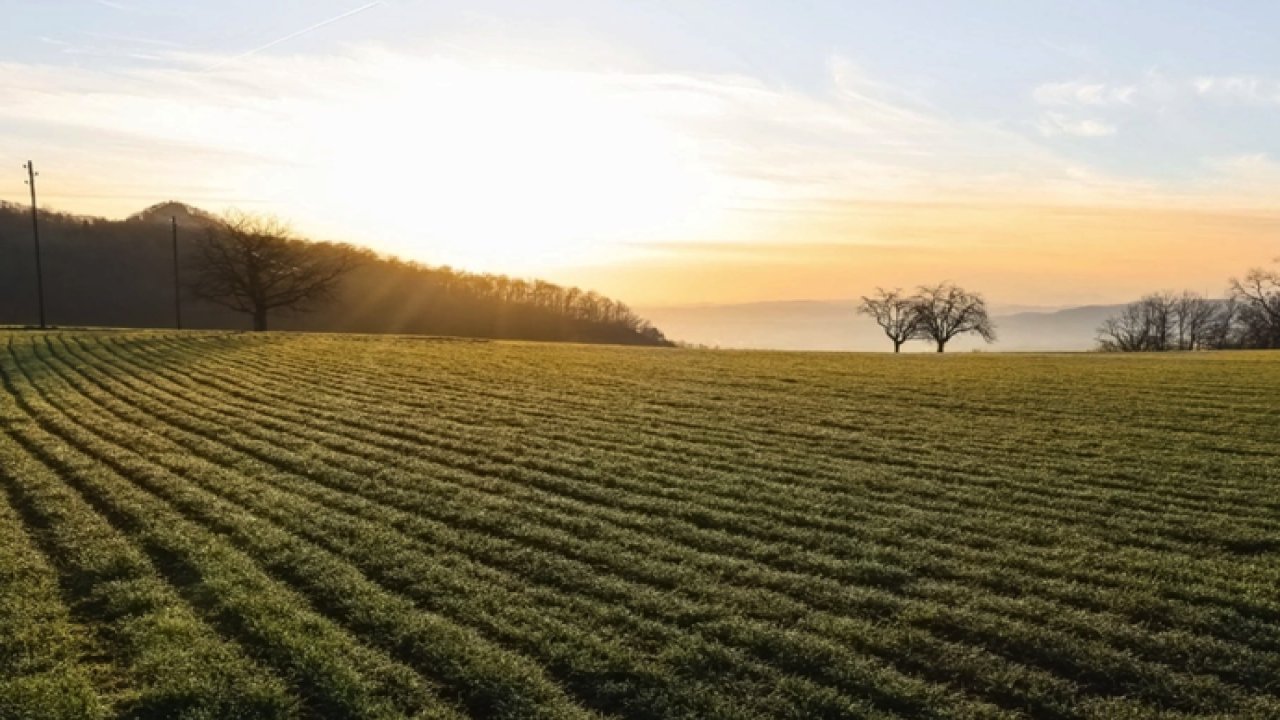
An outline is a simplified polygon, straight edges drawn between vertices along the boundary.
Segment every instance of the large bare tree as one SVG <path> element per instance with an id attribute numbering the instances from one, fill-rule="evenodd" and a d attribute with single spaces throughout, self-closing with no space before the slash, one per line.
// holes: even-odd
<path id="1" fill-rule="evenodd" d="M 1174 344 L 1179 350 L 1194 350 L 1203 349 L 1212 345 L 1211 337 L 1215 320 L 1222 308 L 1222 303 L 1217 303 L 1193 291 L 1185 290 L 1173 299 L 1173 325 L 1175 333 Z"/>
<path id="2" fill-rule="evenodd" d="M 252 316 L 254 331 L 266 331 L 269 311 L 279 309 L 306 311 L 333 296 L 342 277 L 357 265 L 365 255 L 350 245 L 308 242 L 298 238 L 286 224 L 274 217 L 233 212 L 221 217 L 200 241 L 197 273 L 191 287 L 194 294 L 209 301 Z"/>
<path id="3" fill-rule="evenodd" d="M 894 353 L 899 353 L 903 343 L 918 336 L 919 321 L 914 299 L 905 295 L 901 289 L 886 290 L 878 287 L 874 296 L 863 296 L 857 312 L 871 317 L 881 328 L 893 344 Z"/>
<path id="4" fill-rule="evenodd" d="M 981 295 L 969 292 L 951 283 L 942 283 L 932 286 L 921 286 L 914 300 L 915 313 L 920 337 L 933 340 L 939 353 L 944 352 L 946 344 L 955 337 L 962 334 L 976 334 L 989 343 L 996 339 L 995 327 L 989 316 L 984 300 Z"/>
<path id="5" fill-rule="evenodd" d="M 1163 341 L 1156 341 L 1155 336 L 1166 331 L 1152 314 L 1153 304 L 1148 297 L 1124 306 L 1119 313 L 1106 319 L 1098 329 L 1098 338 L 1101 350 L 1115 352 L 1145 352 L 1154 350 Z"/>
<path id="6" fill-rule="evenodd" d="M 1233 297 L 1218 302 L 1213 316 L 1207 324 L 1204 331 L 1202 342 L 1202 347 L 1207 349 L 1222 350 L 1237 346 L 1239 333 L 1239 305 Z"/>

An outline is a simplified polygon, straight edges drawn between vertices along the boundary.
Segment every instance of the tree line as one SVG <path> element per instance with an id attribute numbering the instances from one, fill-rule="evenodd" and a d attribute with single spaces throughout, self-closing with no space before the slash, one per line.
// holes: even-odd
<path id="1" fill-rule="evenodd" d="M 973 333 L 989 343 L 996 340 L 996 328 L 990 317 L 983 297 L 949 282 L 932 285 L 921 285 L 914 294 L 909 295 L 899 288 L 891 289 L 877 288 L 874 295 L 862 297 L 858 312 L 872 318 L 881 328 L 892 344 L 894 353 L 900 352 L 902 345 L 911 340 L 921 340 L 933 342 L 937 353 L 943 353 L 948 342 L 960 335 Z"/>
<path id="2" fill-rule="evenodd" d="M 1099 350 L 1113 352 L 1155 352 L 1179 350 L 1226 349 L 1280 349 L 1280 271 L 1254 267 L 1242 277 L 1230 280 L 1226 299 L 1210 299 L 1192 291 L 1151 293 L 1128 305 L 1097 328 Z"/>
<path id="3" fill-rule="evenodd" d="M 538 280 L 469 272 L 381 256 L 369 250 L 342 243 L 312 242 L 297 236 L 287 225 L 273 218 L 235 213 L 220 218 L 179 203 L 162 203 L 120 222 L 41 210 L 46 296 L 50 319 L 56 324 L 140 327 L 173 326 L 173 275 L 169 218 L 178 217 L 183 327 L 197 328 L 235 328 L 452 335 L 474 337 L 654 345 L 669 345 L 662 333 L 621 302 L 594 292 Z M 35 292 L 29 210 L 0 202 L 0 323 L 23 324 L 34 318 Z"/>

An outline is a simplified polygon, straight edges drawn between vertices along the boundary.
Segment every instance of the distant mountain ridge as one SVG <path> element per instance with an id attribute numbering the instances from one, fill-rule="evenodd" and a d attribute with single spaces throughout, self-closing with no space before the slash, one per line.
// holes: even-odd
<path id="1" fill-rule="evenodd" d="M 853 300 L 835 301 L 793 300 L 716 305 L 650 306 L 637 310 L 661 326 L 668 337 L 680 342 L 727 348 L 834 351 L 883 351 L 889 349 L 889 342 L 872 320 L 856 313 L 858 302 Z M 1011 312 L 992 316 L 997 326 L 998 341 L 990 345 L 971 338 L 958 338 L 948 347 L 949 351 L 987 350 L 996 351 L 1085 351 L 1096 347 L 1096 330 L 1106 318 L 1116 313 L 1123 305 L 1090 305 L 1056 310 Z M 903 347 L 905 351 L 930 351 L 928 343 L 912 342 Z"/>

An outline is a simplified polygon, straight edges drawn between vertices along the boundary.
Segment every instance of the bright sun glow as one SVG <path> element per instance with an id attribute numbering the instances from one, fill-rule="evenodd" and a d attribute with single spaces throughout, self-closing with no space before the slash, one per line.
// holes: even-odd
<path id="1" fill-rule="evenodd" d="M 1111 302 L 1144 292 L 1170 274 L 1150 262 L 1133 262 L 1156 246 L 1165 267 L 1187 267 L 1185 282 L 1206 291 L 1240 268 L 1274 256 L 1280 155 L 1239 122 L 1270 128 L 1275 94 L 1264 79 L 1181 70 L 1121 74 L 1112 84 L 1061 72 L 999 80 L 1002 107 L 952 106 L 959 99 L 859 58 L 866 45 L 821 50 L 780 75 L 757 72 L 777 58 L 726 66 L 646 53 L 631 47 L 588 48 L 532 32 L 480 31 L 394 41 L 362 37 L 339 49 L 284 43 L 262 52 L 196 51 L 177 47 L 88 62 L 101 47 L 77 40 L 48 44 L 46 61 L 0 63 L 0 137 L 42 168 L 41 201 L 54 208 L 121 218 L 159 200 L 179 199 L 216 212 L 230 208 L 276 214 L 312 239 L 348 241 L 425 263 L 551 279 L 608 292 L 635 304 L 849 296 L 870 283 L 910 284 L 938 275 L 989 287 L 1027 304 Z M 18 174 L 0 175 L 0 200 L 23 200 L 27 189 Z M 982 71 L 952 68 L 961 85 L 1003 66 Z M 1062 282 L 1064 264 L 1078 265 L 1071 280 Z"/>
<path id="2" fill-rule="evenodd" d="M 326 213 L 349 228 L 359 228 L 385 238 L 382 246 L 389 251 L 469 268 L 521 271 L 617 258 L 625 243 L 672 238 L 710 221 L 713 181 L 694 153 L 674 132 L 628 97 L 592 75 L 498 66 L 475 68 L 454 63 L 386 61 L 378 81 L 312 128 L 315 195 L 323 199 Z"/>

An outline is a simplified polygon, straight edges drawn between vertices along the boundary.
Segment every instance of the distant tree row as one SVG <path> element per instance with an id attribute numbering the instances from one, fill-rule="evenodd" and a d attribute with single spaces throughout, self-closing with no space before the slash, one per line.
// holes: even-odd
<path id="1" fill-rule="evenodd" d="M 1106 320 L 1098 330 L 1099 349 L 1112 352 L 1155 352 L 1179 350 L 1224 349 L 1265 349 L 1280 348 L 1280 271 L 1253 268 L 1242 278 L 1232 278 L 1226 300 L 1209 299 L 1191 291 L 1152 293 L 1126 306 L 1116 315 Z"/>
<path id="2" fill-rule="evenodd" d="M 900 352 L 902 345 L 911 340 L 924 340 L 933 342 L 938 353 L 943 353 L 948 342 L 961 334 L 976 334 L 990 344 L 996 339 L 995 327 L 989 316 L 983 297 L 946 282 L 934 285 L 920 286 L 915 294 L 907 295 L 903 290 L 878 288 L 873 296 L 863 296 L 857 312 L 872 318 L 882 329 L 891 342 L 895 353 Z"/>
<path id="3" fill-rule="evenodd" d="M 287 225 L 272 217 L 233 212 L 210 221 L 198 245 L 200 251 L 195 280 L 190 287 L 195 295 L 234 311 L 252 315 L 254 330 L 266 330 L 268 313 L 276 308 L 309 313 L 317 304 L 332 300 L 347 275 L 358 267 L 378 261 L 374 253 L 347 244 L 313 243 L 298 239 Z M 435 277 L 446 293 L 469 296 L 476 301 L 524 307 L 590 324 L 610 326 L 658 340 L 661 334 L 625 304 L 602 295 L 541 280 L 526 280 L 500 275 L 464 273 L 445 269 Z M 417 266 L 420 271 L 431 272 L 428 268 Z"/>
<path id="4" fill-rule="evenodd" d="M 240 328 L 247 316 L 251 328 L 349 332 L 438 334 L 476 337 L 656 345 L 669 344 L 661 332 L 620 302 L 594 292 L 542 281 L 473 273 L 380 256 L 368 250 L 344 244 L 310 242 L 295 236 L 282 222 L 250 215 L 213 216 L 180 203 L 163 203 L 121 221 L 40 211 L 49 320 L 60 325 L 166 327 L 174 322 L 170 217 L 178 217 L 184 327 L 198 328 Z M 29 210 L 0 202 L 0 324 L 26 324 L 34 317 L 35 294 Z"/>
<path id="5" fill-rule="evenodd" d="M 445 283 L 458 291 L 506 304 L 521 305 L 584 322 L 612 325 L 643 335 L 657 337 L 661 334 L 646 320 L 640 317 L 625 303 L 607 297 L 595 291 L 563 286 L 538 279 L 528 280 L 501 275 L 471 273 L 451 271 Z"/>

